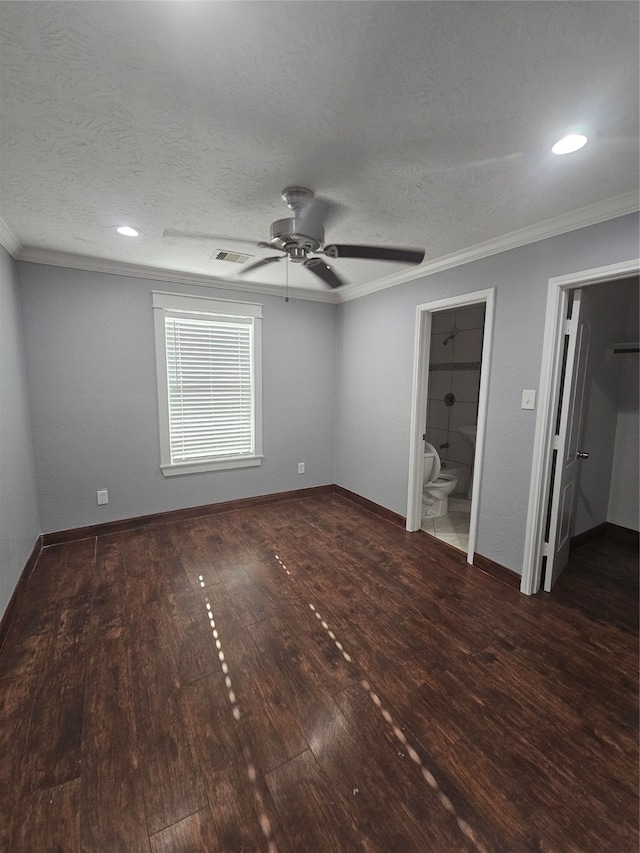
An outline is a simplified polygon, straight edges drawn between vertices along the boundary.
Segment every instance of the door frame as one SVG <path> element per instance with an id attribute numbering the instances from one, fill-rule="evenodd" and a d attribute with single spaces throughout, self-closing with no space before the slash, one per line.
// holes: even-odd
<path id="1" fill-rule="evenodd" d="M 538 396 L 538 405 L 533 452 L 521 587 L 521 592 L 530 595 L 540 592 L 545 529 L 552 469 L 555 424 L 560 392 L 560 383 L 565 325 L 570 291 L 637 275 L 640 270 L 640 258 L 627 261 L 549 278 L 548 287 L 542 358 Z"/>
<path id="2" fill-rule="evenodd" d="M 466 561 L 472 565 L 475 548 L 483 463 L 485 430 L 495 309 L 495 287 L 417 305 L 416 310 L 410 439 L 409 471 L 406 530 L 411 532 L 419 530 L 421 525 L 423 462 L 423 439 L 427 406 L 432 318 L 433 313 L 480 304 L 485 304 L 485 313 L 478 410 L 478 414 L 468 551 Z"/>

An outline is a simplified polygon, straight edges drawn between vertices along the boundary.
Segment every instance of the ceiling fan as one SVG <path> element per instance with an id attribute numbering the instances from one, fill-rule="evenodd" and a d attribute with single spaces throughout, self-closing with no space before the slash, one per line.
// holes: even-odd
<path id="1" fill-rule="evenodd" d="M 265 257 L 246 265 L 237 275 L 242 276 L 268 264 L 286 259 L 302 265 L 329 286 L 336 289 L 345 283 L 318 254 L 332 259 L 349 258 L 420 264 L 424 258 L 425 250 L 348 244 L 324 244 L 324 226 L 331 213 L 332 203 L 315 196 L 311 190 L 297 186 L 289 186 L 282 191 L 282 199 L 293 213 L 291 217 L 276 220 L 271 224 L 269 241 L 258 242 L 257 247 L 277 250 L 282 254 Z M 168 229 L 163 232 L 164 237 L 183 237 L 195 239 L 230 240 L 238 243 L 238 238 L 224 238 L 214 235 L 194 234 Z"/>

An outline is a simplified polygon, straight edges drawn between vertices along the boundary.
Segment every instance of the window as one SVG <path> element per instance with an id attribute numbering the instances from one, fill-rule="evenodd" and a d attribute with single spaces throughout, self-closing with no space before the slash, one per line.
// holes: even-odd
<path id="1" fill-rule="evenodd" d="M 260 465 L 262 460 L 261 417 L 261 305 L 167 293 L 153 292 L 159 407 L 161 470 L 167 476 Z"/>

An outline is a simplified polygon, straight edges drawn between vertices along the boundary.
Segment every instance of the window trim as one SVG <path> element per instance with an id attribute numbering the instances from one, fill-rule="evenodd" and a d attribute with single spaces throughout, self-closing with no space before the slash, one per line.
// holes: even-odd
<path id="1" fill-rule="evenodd" d="M 260 466 L 263 458 L 262 447 L 262 304 L 182 294 L 152 291 L 155 334 L 160 450 L 160 469 L 165 477 Z M 171 462 L 169 422 L 169 401 L 165 328 L 165 316 L 167 312 L 214 314 L 219 316 L 251 318 L 253 329 L 252 363 L 254 382 L 254 453 L 250 456 L 229 456 L 214 460 L 203 460 L 177 463 Z"/>

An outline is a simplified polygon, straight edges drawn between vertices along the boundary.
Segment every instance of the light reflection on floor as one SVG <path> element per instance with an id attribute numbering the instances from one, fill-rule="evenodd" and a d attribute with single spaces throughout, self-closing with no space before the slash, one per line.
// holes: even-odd
<path id="1" fill-rule="evenodd" d="M 268 853 L 279 853 L 276 844 L 272 837 L 272 829 L 257 782 L 257 774 L 249 747 L 246 744 L 243 748 L 244 756 L 247 766 L 247 776 L 251 784 L 259 823 L 266 842 L 268 846 Z M 229 672 L 229 668 L 225 658 L 219 633 L 210 601 L 205 596 L 205 607 L 217 653 L 225 679 L 225 683 L 228 693 L 228 697 L 234 719 L 238 722 L 240 721 L 240 710 Z M 198 579 L 201 586 L 205 586 L 203 576 L 199 574 Z"/>
<path id="2" fill-rule="evenodd" d="M 408 740 L 405 734 L 405 729 L 396 723 L 392 715 L 384 706 L 382 701 L 369 682 L 365 678 L 360 678 L 360 684 L 367 693 L 385 721 L 389 725 L 401 744 L 406 750 L 410 758 L 420 769 L 422 776 L 436 794 L 442 806 L 452 815 L 461 831 L 474 845 L 479 853 L 489 853 L 477 838 L 470 824 L 459 815 L 449 797 L 444 793 L 434 775 L 427 766 L 426 757 L 424 761 Z M 333 641 L 335 645 L 349 664 L 354 664 L 353 670 L 354 675 L 360 668 L 346 651 L 343 646 L 313 603 L 309 603 L 309 607 Z M 358 793 L 358 789 L 354 787 L 353 794 Z"/>

